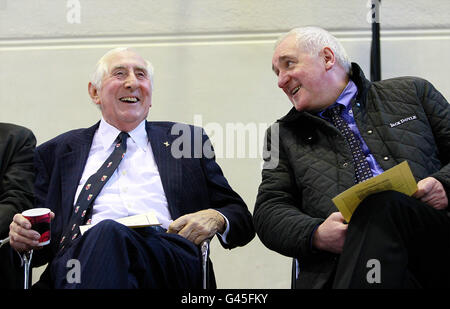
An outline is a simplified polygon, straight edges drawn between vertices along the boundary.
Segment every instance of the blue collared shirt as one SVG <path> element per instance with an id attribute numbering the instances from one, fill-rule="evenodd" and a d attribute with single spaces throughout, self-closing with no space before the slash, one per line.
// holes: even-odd
<path id="1" fill-rule="evenodd" d="M 383 170 L 376 161 L 362 137 L 356 124 L 354 118 L 351 103 L 357 95 L 358 91 L 357 87 L 351 79 L 334 104 L 329 107 L 316 115 L 332 123 L 331 119 L 325 116 L 325 111 L 339 104 L 344 105 L 345 109 L 342 111 L 342 115 L 343 119 L 347 122 L 350 128 L 358 139 L 359 140 L 368 163 L 374 176 L 381 174 Z M 314 251 L 313 244 L 313 236 L 320 224 L 318 224 L 313 230 L 310 237 L 310 246 Z M 297 278 L 299 272 L 298 261 L 296 259 L 296 272 Z"/>
<path id="2" fill-rule="evenodd" d="M 324 115 L 325 111 L 333 107 L 337 104 L 341 104 L 345 106 L 345 108 L 342 112 L 342 116 L 360 142 L 367 161 L 369 165 L 374 176 L 381 174 L 383 170 L 376 161 L 362 137 L 356 124 L 354 119 L 353 112 L 351 107 L 351 103 L 356 96 L 358 91 L 357 87 L 351 79 L 334 104 L 329 107 L 316 115 L 332 123 L 331 119 Z M 314 229 L 311 234 L 310 241 L 310 246 L 314 251 L 312 243 L 313 236 L 320 223 Z M 298 275 L 298 262 L 296 259 L 297 271 L 297 277 Z"/>
<path id="3" fill-rule="evenodd" d="M 376 161 L 362 137 L 356 124 L 354 118 L 351 103 L 356 96 L 358 92 L 356 84 L 350 79 L 347 85 L 334 104 L 318 114 L 322 118 L 332 123 L 331 119 L 324 115 L 325 111 L 339 104 L 346 106 L 342 112 L 342 116 L 360 142 L 363 151 L 366 157 L 368 163 L 374 176 L 381 174 L 383 170 Z"/>

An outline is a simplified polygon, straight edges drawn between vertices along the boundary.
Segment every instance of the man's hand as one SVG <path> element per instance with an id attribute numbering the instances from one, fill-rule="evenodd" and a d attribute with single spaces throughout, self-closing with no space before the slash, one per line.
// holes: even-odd
<path id="1" fill-rule="evenodd" d="M 348 227 L 348 225 L 344 223 L 344 218 L 340 212 L 334 212 L 317 228 L 313 236 L 313 246 L 317 249 L 339 254 L 342 253 L 343 248 Z"/>
<path id="2" fill-rule="evenodd" d="M 442 184 L 436 179 L 432 177 L 428 177 L 421 180 L 417 183 L 418 189 L 412 196 L 429 205 L 436 209 L 440 210 L 448 208 L 448 198 L 446 194 L 445 190 Z"/>
<path id="3" fill-rule="evenodd" d="M 185 238 L 198 245 L 204 240 L 213 236 L 218 232 L 223 233 L 225 229 L 225 220 L 221 214 L 215 210 L 211 209 L 206 209 L 180 217 L 171 223 L 168 229 L 167 233 L 175 233 Z"/>
<path id="4" fill-rule="evenodd" d="M 13 220 L 10 226 L 10 230 L 9 234 L 10 238 L 10 244 L 12 248 L 19 252 L 22 252 L 34 249 L 38 249 L 40 234 L 36 231 L 31 229 L 31 225 L 30 221 L 20 214 L 16 214 L 13 218 Z M 50 214 L 52 221 L 55 215 L 52 211 Z"/>

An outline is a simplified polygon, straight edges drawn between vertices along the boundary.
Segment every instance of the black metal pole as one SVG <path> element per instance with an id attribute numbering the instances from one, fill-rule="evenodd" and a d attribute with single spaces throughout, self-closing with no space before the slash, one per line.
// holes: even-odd
<path id="1" fill-rule="evenodd" d="M 379 19 L 380 21 L 379 8 L 382 0 L 372 0 L 372 32 L 371 55 L 371 81 L 377 81 L 381 80 L 381 65 L 380 44 L 380 26 Z"/>

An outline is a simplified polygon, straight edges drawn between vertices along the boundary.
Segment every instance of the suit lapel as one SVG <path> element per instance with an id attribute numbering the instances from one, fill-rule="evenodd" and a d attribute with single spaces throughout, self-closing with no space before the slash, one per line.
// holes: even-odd
<path id="1" fill-rule="evenodd" d="M 146 127 L 147 133 L 153 153 L 156 164 L 158 168 L 165 194 L 167 199 L 168 205 L 172 218 L 177 218 L 180 214 L 178 205 L 182 182 L 182 169 L 181 160 L 173 157 L 171 153 L 171 146 L 174 138 L 170 133 L 170 128 L 162 126 L 158 126 L 153 123 L 146 122 Z"/>

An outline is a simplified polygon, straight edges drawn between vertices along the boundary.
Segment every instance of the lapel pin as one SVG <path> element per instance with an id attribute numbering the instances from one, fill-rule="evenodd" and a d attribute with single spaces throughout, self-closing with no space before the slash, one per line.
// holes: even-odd
<path id="1" fill-rule="evenodd" d="M 167 141 L 163 143 L 167 148 L 170 144 L 169 145 L 168 141 Z"/>

